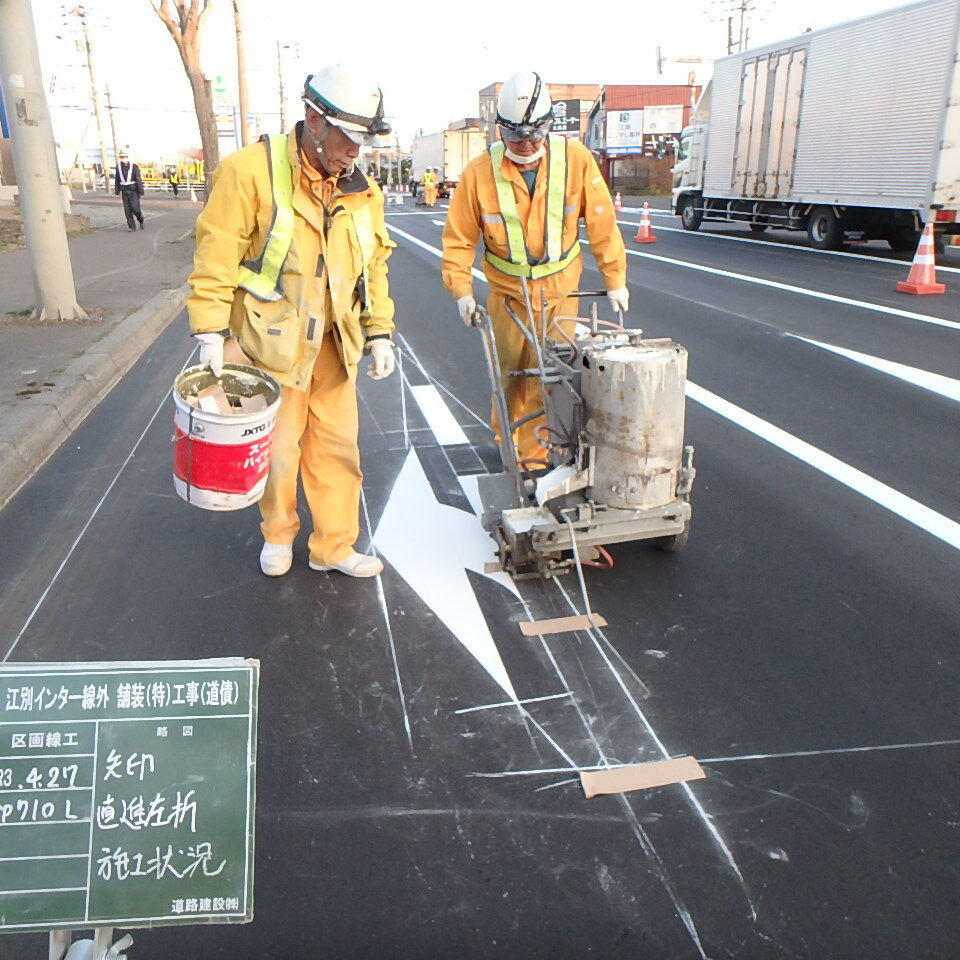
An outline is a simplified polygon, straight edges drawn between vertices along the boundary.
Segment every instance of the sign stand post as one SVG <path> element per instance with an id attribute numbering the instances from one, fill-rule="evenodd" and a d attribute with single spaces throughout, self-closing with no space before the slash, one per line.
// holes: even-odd
<path id="1" fill-rule="evenodd" d="M 49 951 L 48 960 L 63 960 L 70 943 L 72 931 L 56 930 L 49 933 Z"/>
<path id="2" fill-rule="evenodd" d="M 65 960 L 72 946 L 76 948 L 68 960 L 124 960 L 125 955 L 121 951 L 132 945 L 133 940 L 129 933 L 116 942 L 112 942 L 114 932 L 112 928 L 99 928 L 94 931 L 94 939 L 71 942 L 74 931 L 59 930 L 50 932 L 50 943 L 49 960 Z"/>

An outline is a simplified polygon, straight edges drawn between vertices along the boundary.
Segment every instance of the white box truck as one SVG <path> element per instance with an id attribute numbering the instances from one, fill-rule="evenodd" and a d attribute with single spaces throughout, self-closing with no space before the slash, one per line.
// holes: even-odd
<path id="1" fill-rule="evenodd" d="M 476 127 L 462 130 L 445 130 L 438 133 L 416 137 L 413 141 L 411 154 L 413 173 L 418 183 L 427 167 L 438 167 L 440 172 L 439 187 L 439 196 L 447 198 L 459 182 L 464 168 L 470 160 L 484 152 L 486 148 L 486 141 L 484 132 Z"/>
<path id="2" fill-rule="evenodd" d="M 957 59 L 960 0 L 926 0 L 720 59 L 682 137 L 674 172 L 673 208 L 686 230 L 697 230 L 703 221 L 744 222 L 757 234 L 770 227 L 805 230 L 812 247 L 835 250 L 846 240 L 881 239 L 897 250 L 915 249 L 923 223 L 932 216 L 938 233 L 960 233 L 960 64 Z"/>

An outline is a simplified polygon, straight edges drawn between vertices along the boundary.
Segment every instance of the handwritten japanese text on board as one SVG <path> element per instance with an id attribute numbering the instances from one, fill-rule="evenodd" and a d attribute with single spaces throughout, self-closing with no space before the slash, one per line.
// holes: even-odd
<path id="1" fill-rule="evenodd" d="M 253 831 L 258 663 L 231 659 L 164 663 L 0 665 L 0 932 L 84 926 L 138 926 L 198 922 L 245 922 L 252 919 Z"/>

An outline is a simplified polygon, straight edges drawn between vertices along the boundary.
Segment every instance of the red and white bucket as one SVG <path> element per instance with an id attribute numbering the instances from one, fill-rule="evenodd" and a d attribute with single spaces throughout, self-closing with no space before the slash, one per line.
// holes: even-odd
<path id="1" fill-rule="evenodd" d="M 172 393 L 175 404 L 174 465 L 174 485 L 180 497 L 193 505 L 210 510 L 232 510 L 244 508 L 258 501 L 263 496 L 268 472 L 272 435 L 280 402 L 280 386 L 274 378 L 252 366 L 226 363 L 218 379 L 206 365 L 189 367 L 176 379 Z M 238 409 L 230 414 L 202 410 L 186 400 L 219 381 L 229 399 L 262 397 L 266 407 L 253 413 L 246 413 Z"/>

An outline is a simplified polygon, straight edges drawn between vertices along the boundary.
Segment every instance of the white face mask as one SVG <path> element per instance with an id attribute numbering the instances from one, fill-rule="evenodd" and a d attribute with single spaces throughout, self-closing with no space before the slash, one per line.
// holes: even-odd
<path id="1" fill-rule="evenodd" d="M 523 165 L 536 162 L 546 154 L 545 141 L 543 141 L 537 151 L 529 156 L 522 156 L 515 154 L 510 150 L 509 145 L 505 144 L 505 153 L 506 157 L 516 164 Z"/>

